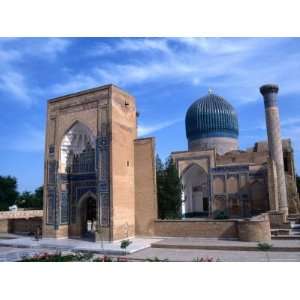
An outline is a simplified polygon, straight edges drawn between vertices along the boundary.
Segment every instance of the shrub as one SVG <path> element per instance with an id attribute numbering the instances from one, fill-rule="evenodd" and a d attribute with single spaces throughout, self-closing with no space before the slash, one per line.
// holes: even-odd
<path id="1" fill-rule="evenodd" d="M 133 242 L 131 241 L 127 239 L 128 240 L 122 240 L 120 246 L 120 247 L 122 250 L 123 248 L 126 255 L 126 250 L 128 246 Z"/>
<path id="2" fill-rule="evenodd" d="M 125 257 L 121 257 L 105 256 L 107 255 L 95 257 L 93 254 L 89 253 L 83 254 L 85 253 L 78 253 L 74 254 L 74 253 L 63 254 L 59 252 L 52 254 L 45 252 L 46 253 L 39 254 L 32 257 L 24 257 L 19 261 L 24 262 L 128 262 L 128 259 Z"/>
<path id="3" fill-rule="evenodd" d="M 193 262 L 216 262 L 221 261 L 217 258 L 218 259 L 215 259 L 212 257 L 197 257 L 193 259 Z"/>
<path id="4" fill-rule="evenodd" d="M 215 219 L 223 220 L 224 219 L 229 219 L 229 217 L 224 211 L 220 211 L 220 213 L 219 211 L 215 217 Z"/>
<path id="5" fill-rule="evenodd" d="M 259 249 L 259 250 L 263 251 L 267 251 L 271 249 L 273 246 L 272 244 L 266 243 L 258 243 L 257 246 Z"/>
<path id="6" fill-rule="evenodd" d="M 153 257 L 155 258 L 148 258 L 144 261 L 151 262 L 168 262 L 168 259 L 160 259 L 157 257 Z"/>
<path id="7" fill-rule="evenodd" d="M 46 252 L 45 253 L 33 256 L 34 257 L 23 257 L 22 262 L 73 262 L 78 261 L 76 262 L 88 261 L 92 261 L 93 255 L 89 253 L 87 254 L 77 253 L 79 254 L 63 254 L 60 252 L 58 252 L 54 254 L 50 254 Z"/>

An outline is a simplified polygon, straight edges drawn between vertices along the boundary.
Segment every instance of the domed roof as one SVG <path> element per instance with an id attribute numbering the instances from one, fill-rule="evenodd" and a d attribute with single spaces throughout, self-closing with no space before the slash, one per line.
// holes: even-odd
<path id="1" fill-rule="evenodd" d="M 237 115 L 234 109 L 231 104 L 227 102 L 224 98 L 217 95 L 213 93 L 209 93 L 209 94 L 199 99 L 192 104 L 187 111 L 186 116 L 185 122 L 186 128 L 186 135 L 189 141 L 201 138 L 214 137 L 229 137 L 237 139 L 239 132 Z"/>

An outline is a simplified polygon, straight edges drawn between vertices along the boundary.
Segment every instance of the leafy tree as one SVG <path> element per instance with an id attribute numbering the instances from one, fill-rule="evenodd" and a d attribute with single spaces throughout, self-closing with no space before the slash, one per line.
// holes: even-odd
<path id="1" fill-rule="evenodd" d="M 164 165 L 158 154 L 157 153 L 156 160 L 156 174 L 157 192 L 158 210 L 158 214 L 159 218 L 165 218 L 166 205 L 165 200 L 165 174 Z"/>
<path id="2" fill-rule="evenodd" d="M 181 185 L 177 169 L 175 165 L 171 156 L 169 156 L 164 164 L 162 162 L 157 154 L 156 161 L 156 166 L 157 188 L 158 208 L 158 212 L 159 218 L 163 219 L 170 218 L 179 218 L 181 215 L 181 203 L 182 205 L 181 196 Z"/>
<path id="3" fill-rule="evenodd" d="M 35 191 L 35 207 L 41 209 L 43 208 L 43 188 L 44 190 L 43 186 L 38 187 Z"/>
<path id="4" fill-rule="evenodd" d="M 0 210 L 8 210 L 8 207 L 14 204 L 15 204 L 16 201 L 18 197 L 17 186 L 17 181 L 15 177 L 7 176 L 0 176 Z"/>
<path id="5" fill-rule="evenodd" d="M 17 203 L 18 207 L 25 208 L 38 209 L 42 209 L 43 207 L 43 186 L 42 186 L 38 188 L 33 193 L 28 191 L 25 191 L 20 194 L 17 200 Z"/>

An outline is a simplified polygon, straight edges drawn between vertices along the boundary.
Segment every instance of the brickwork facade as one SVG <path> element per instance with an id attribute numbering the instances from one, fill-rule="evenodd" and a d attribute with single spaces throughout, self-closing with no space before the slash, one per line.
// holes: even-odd
<path id="1" fill-rule="evenodd" d="M 20 210 L 18 211 L 4 211 L 0 212 L 0 233 L 35 233 L 38 227 L 42 227 L 43 214 L 43 210 L 31 210 L 25 211 Z"/>
<path id="2" fill-rule="evenodd" d="M 267 221 L 257 220 L 248 224 L 250 217 L 271 210 L 282 209 L 283 184 L 287 183 L 288 199 L 288 206 L 293 208 L 296 213 L 300 208 L 295 181 L 295 173 L 292 147 L 290 142 L 283 141 L 283 153 L 279 171 L 278 164 L 279 147 L 274 153 L 274 141 L 281 138 L 277 127 L 277 134 L 271 142 L 257 142 L 254 147 L 243 151 L 238 149 L 238 132 L 237 119 L 225 124 L 234 126 L 234 136 L 222 136 L 220 131 L 217 136 L 204 136 L 199 139 L 189 139 L 189 151 L 172 152 L 172 156 L 176 164 L 183 187 L 183 212 L 187 218 L 182 220 L 157 220 L 156 178 L 155 163 L 155 142 L 153 138 L 137 139 L 137 116 L 135 98 L 112 84 L 100 87 L 53 99 L 48 101 L 46 143 L 45 148 L 44 205 L 43 232 L 44 236 L 57 238 L 74 237 L 91 237 L 95 240 L 117 240 L 129 238 L 135 235 L 148 236 L 156 235 L 167 236 L 238 237 L 251 240 L 268 239 Z M 279 123 L 279 118 L 271 105 L 268 109 L 267 118 Z M 195 213 L 209 218 L 201 220 L 192 220 L 186 215 Z M 221 212 L 232 219 L 220 221 L 210 219 L 217 217 Z M 214 124 L 220 124 L 216 111 L 214 111 Z M 187 123 L 193 127 L 194 118 L 190 118 Z M 238 224 L 237 218 L 248 219 Z M 205 116 L 209 116 L 211 111 L 207 110 Z M 205 129 L 210 130 L 209 125 L 205 124 Z M 2 227 L 9 226 L 2 223 Z"/>
<path id="3" fill-rule="evenodd" d="M 186 182 L 192 179 L 186 179 L 187 170 L 192 167 L 196 166 L 203 171 L 202 176 L 197 179 L 198 183 L 197 190 L 201 190 L 203 199 L 208 190 L 209 206 L 208 216 L 216 216 L 221 210 L 231 217 L 248 217 L 265 212 L 269 210 L 275 210 L 279 209 L 278 202 L 278 194 L 276 190 L 278 183 L 276 175 L 277 170 L 273 160 L 270 159 L 268 144 L 267 142 L 257 142 L 253 147 L 245 151 L 240 150 L 236 150 L 228 152 L 223 155 L 218 154 L 215 150 L 189 151 L 173 152 L 172 156 L 177 166 L 183 184 L 185 201 L 191 193 L 186 186 Z M 294 167 L 293 149 L 290 140 L 282 140 L 284 161 L 285 179 L 287 188 L 288 204 L 289 210 L 293 213 L 299 212 L 300 204 L 296 185 Z M 189 213 L 198 207 L 189 205 L 184 213 Z M 203 185 L 203 176 L 207 177 L 206 184 Z M 194 176 L 198 176 L 195 172 Z"/>
<path id="4" fill-rule="evenodd" d="M 108 85 L 53 99 L 48 102 L 45 160 L 44 224 L 43 231 L 45 236 L 57 237 L 80 236 L 92 233 L 96 239 L 114 240 L 133 236 L 135 231 L 134 150 L 134 141 L 136 137 L 136 111 L 134 98 L 120 89 L 112 85 Z"/>
<path id="5" fill-rule="evenodd" d="M 156 186 L 155 153 L 155 145 L 154 138 L 147 138 L 143 139 L 139 139 L 135 140 L 135 206 L 135 235 L 150 236 L 155 234 L 154 226 L 154 222 L 157 218 L 157 209 Z"/>
<path id="6" fill-rule="evenodd" d="M 200 237 L 233 238 L 238 238 L 238 233 L 236 223 L 236 221 L 232 220 L 224 220 L 220 221 L 214 220 L 156 220 L 155 223 L 155 235 L 165 237 Z"/>

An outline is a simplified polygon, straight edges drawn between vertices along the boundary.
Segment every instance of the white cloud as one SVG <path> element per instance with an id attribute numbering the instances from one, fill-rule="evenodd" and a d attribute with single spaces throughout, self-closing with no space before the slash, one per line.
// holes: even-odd
<path id="1" fill-rule="evenodd" d="M 89 55 L 96 56 L 100 56 L 114 53 L 123 51 L 128 52 L 143 52 L 156 51 L 168 53 L 172 50 L 169 47 L 167 39 L 155 38 L 125 38 L 119 40 L 112 44 L 109 44 L 105 42 L 102 42 L 88 52 Z"/>
<path id="2" fill-rule="evenodd" d="M 97 78 L 98 82 L 115 83 L 123 86 L 158 81 L 170 81 L 187 82 L 193 85 L 199 85 L 212 88 L 217 91 L 221 90 L 234 99 L 235 105 L 258 100 L 261 96 L 258 90 L 259 86 L 266 82 L 278 82 L 282 87 L 282 93 L 296 92 L 300 89 L 297 81 L 300 74 L 300 61 L 297 54 L 293 56 L 287 56 L 284 61 L 278 56 L 271 57 L 267 55 L 268 51 L 277 46 L 285 43 L 286 39 L 255 39 L 249 38 L 243 39 L 207 38 L 171 38 L 169 39 L 123 39 L 111 44 L 103 43 L 98 53 L 103 55 L 109 52 L 124 51 L 132 52 L 143 51 L 150 55 L 148 59 L 144 57 L 129 60 L 128 58 L 122 63 L 110 61 L 97 66 L 86 75 Z M 162 51 L 153 56 L 154 50 Z M 290 73 L 290 78 L 286 77 L 286 72 Z"/>
<path id="3" fill-rule="evenodd" d="M 91 88 L 102 85 L 100 84 L 102 83 L 97 81 L 96 76 L 94 77 L 89 75 L 79 74 L 73 76 L 68 74 L 68 81 L 67 81 L 63 83 L 58 83 L 51 86 L 49 90 L 52 94 L 59 95 L 59 96 L 68 93 L 70 93 L 90 88 Z"/>
<path id="4" fill-rule="evenodd" d="M 175 40 L 188 47 L 194 48 L 209 55 L 217 55 L 230 54 L 234 54 L 250 50 L 256 48 L 258 43 L 258 39 L 246 39 L 242 40 L 240 39 L 218 38 L 179 38 Z"/>
<path id="5" fill-rule="evenodd" d="M 163 122 L 155 124 L 149 125 L 141 125 L 143 124 L 138 125 L 138 136 L 143 136 L 151 134 L 155 132 L 171 126 L 183 120 L 181 119 L 175 119 L 175 120 Z"/>
<path id="6" fill-rule="evenodd" d="M 71 45 L 71 41 L 67 39 L 59 38 L 46 38 L 48 39 L 35 40 L 32 41 L 31 39 L 27 46 L 26 48 L 25 46 L 24 53 L 27 55 L 34 55 L 44 57 L 46 60 L 50 58 L 50 59 L 54 59 L 60 54 L 67 50 L 70 45 Z"/>
<path id="7" fill-rule="evenodd" d="M 16 100 L 29 104 L 32 102 L 32 97 L 30 96 L 30 92 L 29 88 L 26 83 L 24 76 L 20 73 L 13 71 L 7 71 L 7 72 L 0 75 L 0 90 L 4 91 L 4 92 L 12 94 Z"/>
<path id="8" fill-rule="evenodd" d="M 24 70 L 17 63 L 32 59 L 37 56 L 49 61 L 50 60 L 56 59 L 57 55 L 65 51 L 71 44 L 70 40 L 58 38 L 36 39 L 6 39 L 0 38 L 0 90 L 13 96 L 11 99 L 27 105 L 33 104 L 33 100 L 41 89 L 37 86 L 32 87 L 24 75 Z"/>
<path id="9" fill-rule="evenodd" d="M 16 61 L 16 60 L 20 59 L 21 55 L 20 52 L 14 49 L 6 50 L 0 48 L 0 63 L 1 65 Z"/>
<path id="10" fill-rule="evenodd" d="M 297 81 L 300 76 L 300 55 L 296 52 L 286 50 L 285 59 L 282 59 L 282 52 L 288 39 L 274 39 L 252 38 L 240 39 L 234 38 L 125 38 L 107 42 L 106 40 L 99 42 L 95 49 L 90 49 L 88 54 L 104 56 L 110 53 L 124 52 L 124 58 L 121 62 L 112 60 L 108 57 L 103 58 L 88 70 L 80 70 L 79 74 L 74 73 L 66 76 L 64 81 L 58 82 L 47 88 L 51 93 L 60 94 L 74 92 L 78 90 L 109 83 L 115 83 L 125 88 L 131 85 L 137 86 L 144 83 L 167 82 L 177 83 L 185 82 L 195 86 L 208 87 L 212 88 L 216 93 L 225 94 L 234 105 L 260 100 L 261 96 L 258 90 L 259 86 L 267 82 L 279 83 L 281 95 L 300 92 L 300 86 Z M 8 70 L 20 74 L 12 62 L 27 56 L 38 56 L 47 59 L 57 59 L 58 55 L 67 51 L 73 40 L 52 38 L 50 39 L 32 39 L 25 41 L 24 47 L 14 51 L 6 45 L 14 45 L 15 40 L 0 43 L 0 59 L 2 56 L 9 66 Z M 27 94 L 32 92 L 25 79 L 13 95 L 26 95 L 18 99 L 25 101 L 28 100 Z M 24 93 L 19 92 L 24 86 Z M 271 50 L 272 56 L 267 54 Z M 9 86 L 8 82 L 3 86 Z M 276 51 L 277 47 L 280 51 Z"/>

